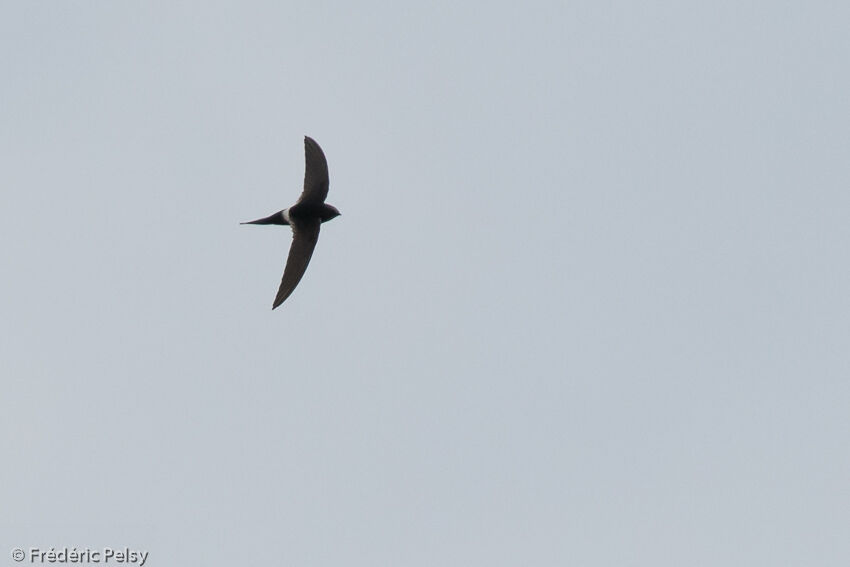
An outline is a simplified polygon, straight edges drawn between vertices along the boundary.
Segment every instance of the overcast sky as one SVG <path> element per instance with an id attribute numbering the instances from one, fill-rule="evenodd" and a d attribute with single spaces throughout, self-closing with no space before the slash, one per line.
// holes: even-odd
<path id="1" fill-rule="evenodd" d="M 150 553 L 146 565 L 439 566 L 847 566 L 850 561 L 850 227 L 849 7 L 837 2 L 499 2 L 3 2 L 0 17 L 0 384 L 0 564 L 14 565 L 12 549 L 128 547 Z M 308 272 L 283 307 L 270 311 L 291 239 L 289 228 L 238 225 L 293 204 L 302 190 L 305 133 L 320 142 L 330 163 L 330 202 L 343 214 L 325 225 Z"/>

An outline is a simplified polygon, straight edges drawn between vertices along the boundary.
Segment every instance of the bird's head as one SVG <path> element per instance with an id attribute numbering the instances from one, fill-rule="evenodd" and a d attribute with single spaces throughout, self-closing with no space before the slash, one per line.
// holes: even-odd
<path id="1" fill-rule="evenodd" d="M 325 204 L 323 213 L 322 214 L 322 221 L 324 222 L 332 219 L 336 217 L 342 215 L 337 208 L 333 206 Z"/>

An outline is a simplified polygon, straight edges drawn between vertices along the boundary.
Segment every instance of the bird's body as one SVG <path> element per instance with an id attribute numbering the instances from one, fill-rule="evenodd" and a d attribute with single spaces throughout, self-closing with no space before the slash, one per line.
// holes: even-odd
<path id="1" fill-rule="evenodd" d="M 305 136 L 305 152 L 306 162 L 304 188 L 301 196 L 296 204 L 264 218 L 241 224 L 271 224 L 292 226 L 293 238 L 280 287 L 273 303 L 272 309 L 276 308 L 293 292 L 306 270 L 318 239 L 321 224 L 340 215 L 339 211 L 334 207 L 325 203 L 329 186 L 329 179 L 326 159 L 320 147 L 312 138 Z"/>

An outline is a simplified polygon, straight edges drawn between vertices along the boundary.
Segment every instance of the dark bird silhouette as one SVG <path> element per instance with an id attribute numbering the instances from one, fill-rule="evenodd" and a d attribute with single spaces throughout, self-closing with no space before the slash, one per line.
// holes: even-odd
<path id="1" fill-rule="evenodd" d="M 324 203 L 329 190 L 329 179 L 327 163 L 324 153 L 316 141 L 305 135 L 305 156 L 306 166 L 303 192 L 295 205 L 264 218 L 240 224 L 264 224 L 290 225 L 294 234 L 281 283 L 271 309 L 277 308 L 290 296 L 306 271 L 318 239 L 321 224 L 340 215 L 339 211 L 334 207 Z"/>

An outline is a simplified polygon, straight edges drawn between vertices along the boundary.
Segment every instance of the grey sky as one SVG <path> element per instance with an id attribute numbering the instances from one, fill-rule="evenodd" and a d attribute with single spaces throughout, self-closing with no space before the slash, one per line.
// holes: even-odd
<path id="1" fill-rule="evenodd" d="M 148 565 L 637 566 L 847 565 L 850 560 L 850 382 L 850 228 L 850 114 L 847 107 L 850 9 L 838 3 L 717 2 L 381 3 L 298 2 L 212 3 L 4 2 L 0 19 L 0 259 L 3 269 L 0 332 L 3 394 L 0 398 L 0 545 L 8 565 L 12 547 L 123 547 L 148 550 Z M 270 311 L 291 238 L 287 228 L 238 225 L 290 205 L 302 191 L 304 134 L 314 136 L 329 157 L 331 202 L 343 215 L 325 226 L 306 277 L 280 310 Z"/>

